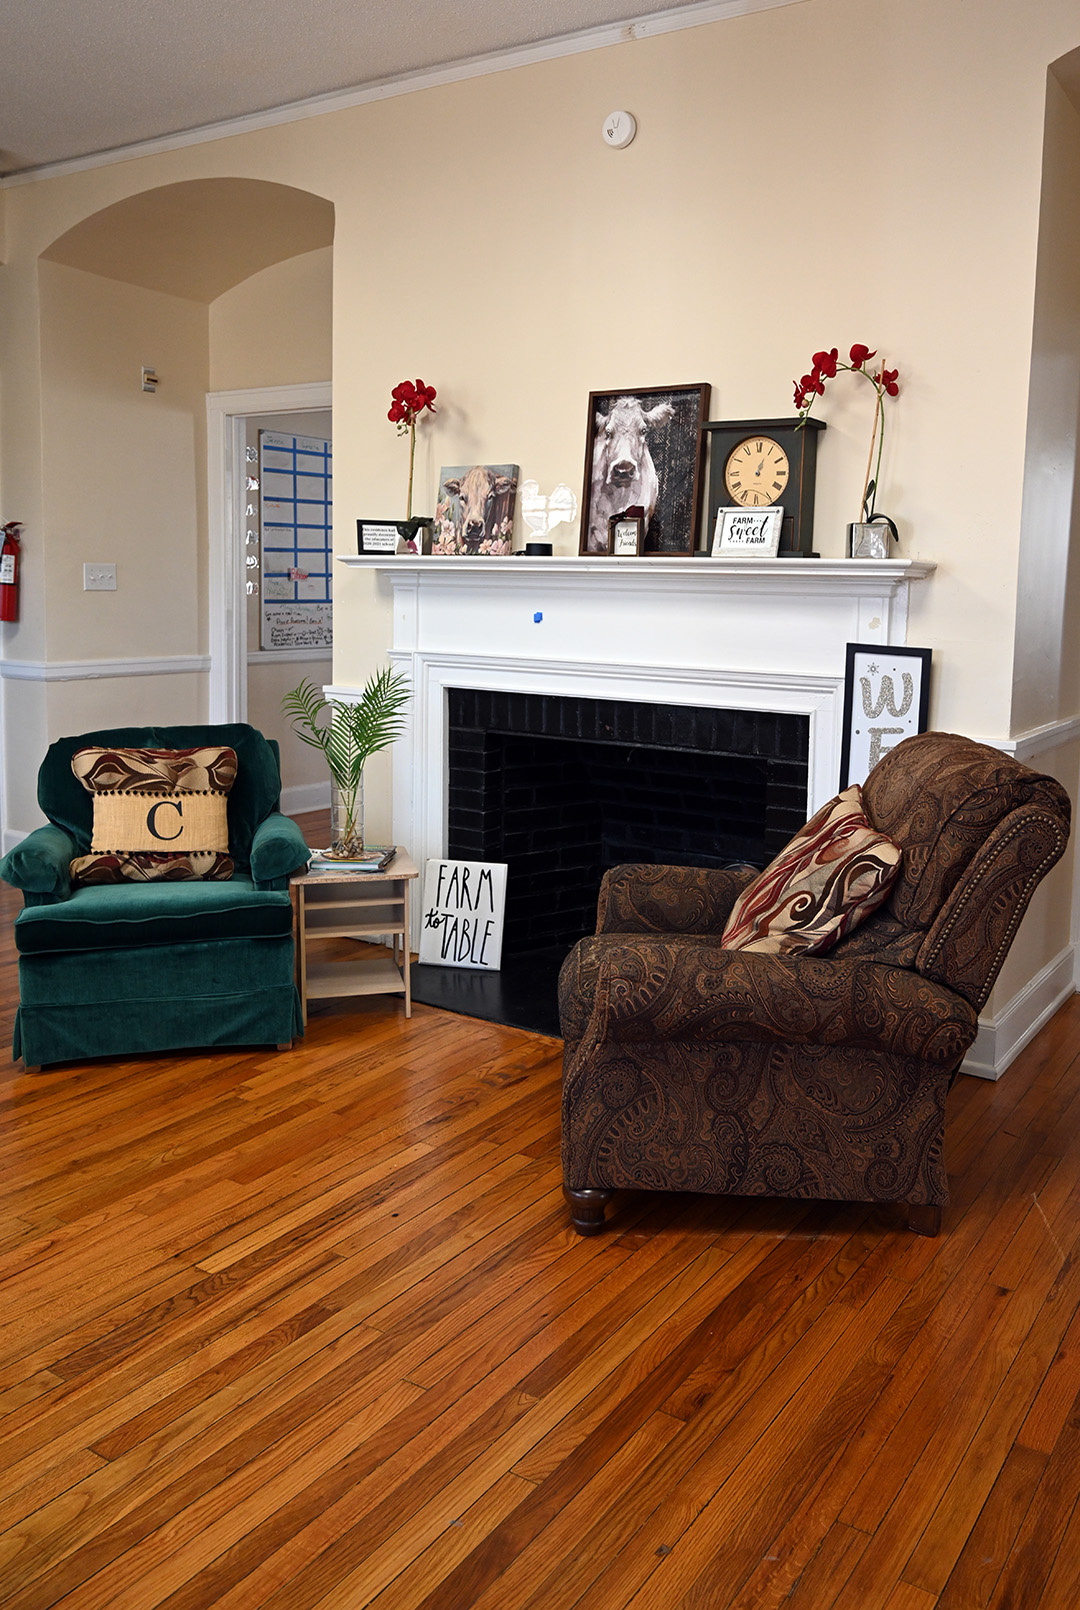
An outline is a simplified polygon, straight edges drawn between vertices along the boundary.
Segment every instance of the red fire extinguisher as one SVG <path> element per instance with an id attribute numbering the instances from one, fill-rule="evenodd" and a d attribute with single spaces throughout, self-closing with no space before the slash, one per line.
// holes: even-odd
<path id="1" fill-rule="evenodd" d="M 22 528 L 22 522 L 12 521 L 0 526 L 4 538 L 0 554 L 0 622 L 14 622 L 18 621 L 18 575 L 19 533 Z"/>

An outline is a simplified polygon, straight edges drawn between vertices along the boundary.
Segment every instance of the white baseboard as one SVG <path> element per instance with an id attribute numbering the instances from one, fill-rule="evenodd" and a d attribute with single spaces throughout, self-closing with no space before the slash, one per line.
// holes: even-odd
<path id="1" fill-rule="evenodd" d="M 282 789 L 280 809 L 284 814 L 295 815 L 311 811 L 329 809 L 330 803 L 330 781 L 302 785 L 294 785 Z"/>
<path id="2" fill-rule="evenodd" d="M 998 1080 L 1019 1054 L 1076 988 L 1074 947 L 1070 945 L 1042 969 L 992 1018 L 980 1018 L 976 1040 L 962 1065 L 962 1072 L 992 1080 Z"/>

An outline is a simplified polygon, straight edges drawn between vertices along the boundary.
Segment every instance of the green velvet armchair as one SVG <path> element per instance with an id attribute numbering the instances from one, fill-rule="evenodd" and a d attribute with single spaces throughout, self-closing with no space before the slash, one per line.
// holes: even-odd
<path id="1" fill-rule="evenodd" d="M 307 861 L 308 849 L 298 826 L 278 811 L 281 784 L 278 745 L 247 724 L 113 729 L 60 739 L 50 747 L 39 772 L 38 801 L 49 823 L 33 832 L 0 861 L 0 876 L 23 892 L 24 905 L 15 922 L 21 992 L 12 1051 L 28 1068 L 66 1060 L 197 1047 L 257 1044 L 288 1045 L 303 1029 L 294 977 L 294 950 L 289 875 Z M 224 881 L 154 881 L 71 887 L 70 862 L 90 849 L 94 800 L 71 771 L 71 756 L 82 747 L 184 749 L 210 744 L 226 744 L 237 752 L 237 776 L 228 798 L 229 852 L 235 863 L 234 876 Z"/>

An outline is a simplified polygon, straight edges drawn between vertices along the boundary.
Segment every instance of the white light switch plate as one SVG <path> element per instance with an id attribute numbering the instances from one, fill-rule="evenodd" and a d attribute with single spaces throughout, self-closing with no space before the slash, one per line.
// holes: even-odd
<path id="1" fill-rule="evenodd" d="M 83 590 L 117 590 L 116 563 L 84 563 L 83 570 L 84 577 Z"/>

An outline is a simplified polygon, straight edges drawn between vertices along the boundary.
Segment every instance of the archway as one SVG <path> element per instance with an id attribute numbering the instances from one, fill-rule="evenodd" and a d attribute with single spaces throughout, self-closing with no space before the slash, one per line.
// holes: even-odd
<path id="1" fill-rule="evenodd" d="M 60 627 L 82 634 L 80 653 L 106 662 L 93 709 L 55 715 L 64 725 L 115 724 L 139 706 L 169 719 L 232 718 L 242 712 L 242 635 L 230 630 L 243 606 L 243 563 L 228 549 L 233 534 L 215 523 L 221 488 L 207 477 L 207 396 L 222 386 L 214 377 L 214 313 L 249 283 L 274 286 L 277 271 L 295 290 L 304 274 L 291 264 L 316 263 L 325 337 L 304 373 L 290 368 L 296 350 L 282 353 L 279 382 L 293 387 L 284 406 L 296 407 L 296 382 L 302 382 L 310 405 L 327 406 L 330 382 L 330 261 L 334 231 L 334 204 L 319 195 L 282 184 L 245 177 L 184 181 L 138 193 L 82 219 L 39 256 L 47 450 L 55 467 L 77 459 L 72 473 L 55 476 L 49 548 L 70 592 Z M 116 562 L 119 592 L 110 599 L 70 593 L 75 559 Z M 266 385 L 266 374 L 243 373 L 244 340 L 231 352 L 233 388 Z M 140 370 L 149 365 L 160 374 L 157 395 L 143 395 Z M 230 452 L 227 440 L 220 461 L 223 476 Z"/>

